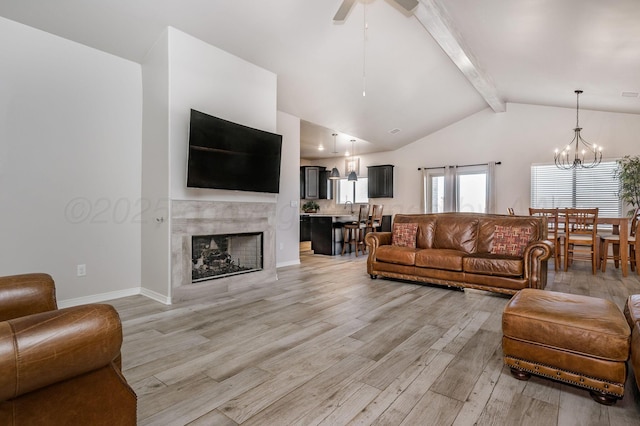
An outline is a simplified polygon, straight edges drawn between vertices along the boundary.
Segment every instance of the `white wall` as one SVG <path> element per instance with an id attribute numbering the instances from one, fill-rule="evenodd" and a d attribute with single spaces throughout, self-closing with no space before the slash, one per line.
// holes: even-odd
<path id="1" fill-rule="evenodd" d="M 384 199 L 385 213 L 421 213 L 421 173 L 417 169 L 421 167 L 434 167 L 446 165 L 460 165 L 501 161 L 502 165 L 496 167 L 497 213 L 506 213 L 508 207 L 514 207 L 517 213 L 526 214 L 530 203 L 530 168 L 533 163 L 553 163 L 553 149 L 563 147 L 573 139 L 575 123 L 575 109 L 509 103 L 505 113 L 494 113 L 488 108 L 402 148 L 395 151 L 361 156 L 361 171 L 363 166 L 381 164 L 394 164 L 394 199 Z M 604 146 L 604 156 L 610 158 L 640 154 L 640 143 L 637 136 L 640 132 L 640 115 L 580 110 L 580 123 L 583 128 L 582 135 L 589 142 Z M 330 159 L 314 163 L 329 166 L 334 162 Z"/>
<path id="2" fill-rule="evenodd" d="M 170 273 L 169 200 L 169 73 L 168 30 L 165 30 L 145 57 L 142 66 L 143 94 L 142 175 L 142 199 L 145 205 L 142 211 L 141 238 L 141 292 L 147 296 L 164 303 L 170 303 Z"/>
<path id="3" fill-rule="evenodd" d="M 0 275 L 40 271 L 50 273 L 56 281 L 58 300 L 63 304 L 101 295 L 103 299 L 137 291 L 140 285 L 140 258 L 141 114 L 142 106 L 140 65 L 8 20 L 0 18 L 0 117 L 0 232 L 3 242 L 0 246 Z M 86 264 L 86 277 L 76 277 L 77 264 Z"/>
<path id="4" fill-rule="evenodd" d="M 276 196 L 272 194 L 238 191 L 186 188 L 186 174 L 190 112 L 192 108 L 205 113 L 254 128 L 276 133 L 277 123 L 277 75 L 261 68 L 191 36 L 169 27 L 169 98 L 170 177 L 171 183 L 170 198 L 177 200 L 207 200 L 276 202 Z"/>
<path id="5" fill-rule="evenodd" d="M 280 191 L 277 198 L 276 258 L 277 266 L 280 267 L 299 263 L 299 217 L 300 209 L 299 205 L 300 189 L 299 183 L 300 179 L 299 167 L 300 163 L 300 118 L 279 111 L 277 115 L 278 120 L 277 133 L 283 134 L 283 145 L 281 163 Z"/>

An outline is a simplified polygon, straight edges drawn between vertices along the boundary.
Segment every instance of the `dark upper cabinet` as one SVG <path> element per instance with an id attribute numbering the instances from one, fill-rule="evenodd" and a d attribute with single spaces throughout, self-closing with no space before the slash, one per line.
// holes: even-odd
<path id="1" fill-rule="evenodd" d="M 331 180 L 329 179 L 331 172 L 330 170 L 321 170 L 319 176 L 320 176 L 319 185 L 319 199 L 333 199 L 333 185 Z"/>
<path id="2" fill-rule="evenodd" d="M 328 183 L 329 172 L 327 172 L 325 167 L 317 166 L 302 166 L 300 169 L 300 198 L 305 199 L 324 199 L 328 198 L 332 195 Z"/>
<path id="3" fill-rule="evenodd" d="M 393 198 L 393 165 L 380 165 L 376 166 L 368 166 L 368 198 Z"/>

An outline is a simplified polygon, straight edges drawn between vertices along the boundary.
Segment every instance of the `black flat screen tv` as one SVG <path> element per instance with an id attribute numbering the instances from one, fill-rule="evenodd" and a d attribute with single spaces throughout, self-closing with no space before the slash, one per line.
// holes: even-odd
<path id="1" fill-rule="evenodd" d="M 279 193 L 281 158 L 282 136 L 235 123 L 191 109 L 187 177 L 187 187 L 221 189 L 273 193 Z"/>

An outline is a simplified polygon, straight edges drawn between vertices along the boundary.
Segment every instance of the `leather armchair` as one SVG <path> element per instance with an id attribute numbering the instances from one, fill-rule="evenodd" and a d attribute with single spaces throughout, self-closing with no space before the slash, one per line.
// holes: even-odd
<path id="1" fill-rule="evenodd" d="M 121 373 L 120 352 L 122 341 L 122 329 L 119 315 L 112 306 L 104 304 L 92 304 L 57 310 L 54 281 L 48 274 L 26 274 L 0 278 L 0 425 L 136 425 L 136 396 Z"/>

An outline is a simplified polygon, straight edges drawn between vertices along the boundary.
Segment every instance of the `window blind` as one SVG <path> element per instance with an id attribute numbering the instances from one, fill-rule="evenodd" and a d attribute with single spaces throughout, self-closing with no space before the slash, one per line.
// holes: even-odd
<path id="1" fill-rule="evenodd" d="M 599 208 L 599 217 L 622 217 L 622 204 L 618 196 L 620 185 L 620 181 L 613 176 L 618 164 L 614 161 L 604 161 L 596 167 L 591 169 L 583 169 L 563 170 L 559 169 L 553 164 L 531 165 L 531 206 L 535 208 L 565 208 L 569 207 L 578 208 Z"/>

